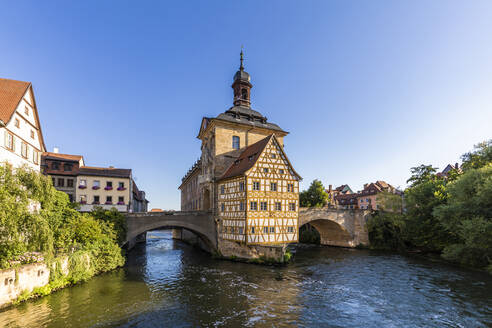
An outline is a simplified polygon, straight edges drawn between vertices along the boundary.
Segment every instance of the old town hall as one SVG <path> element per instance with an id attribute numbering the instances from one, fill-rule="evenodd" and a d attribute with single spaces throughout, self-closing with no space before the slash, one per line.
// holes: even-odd
<path id="1" fill-rule="evenodd" d="M 266 117 L 251 108 L 251 88 L 250 76 L 244 69 L 242 51 L 240 67 L 234 76 L 232 87 L 234 91 L 233 106 L 223 113 L 214 118 L 204 117 L 197 137 L 202 141 L 201 150 L 201 157 L 182 179 L 181 189 L 181 210 L 187 211 L 202 210 L 210 210 L 219 220 L 219 237 L 223 239 L 253 245 L 269 245 L 284 244 L 298 241 L 299 184 L 301 177 L 294 170 L 284 151 L 284 138 L 288 133 L 275 124 L 268 122 Z"/>

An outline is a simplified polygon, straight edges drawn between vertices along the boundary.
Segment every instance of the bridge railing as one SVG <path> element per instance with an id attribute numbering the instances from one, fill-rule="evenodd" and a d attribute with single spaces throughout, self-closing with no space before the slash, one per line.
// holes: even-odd
<path id="1" fill-rule="evenodd" d="M 174 211 L 170 210 L 172 211 L 150 212 L 149 212 L 128 213 L 126 217 L 143 218 L 155 217 L 168 216 L 195 216 L 208 215 L 212 214 L 212 211 Z"/>

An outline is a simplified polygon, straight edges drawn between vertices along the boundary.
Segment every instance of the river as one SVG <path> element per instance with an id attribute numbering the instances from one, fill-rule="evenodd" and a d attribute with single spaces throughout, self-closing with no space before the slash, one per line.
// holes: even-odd
<path id="1" fill-rule="evenodd" d="M 127 265 L 115 271 L 97 276 L 85 283 L 61 290 L 46 297 L 30 301 L 0 312 L 0 327 L 219 327 L 474 327 L 492 327 L 492 277 L 485 273 L 461 269 L 439 262 L 370 251 L 323 247 L 298 247 L 293 263 L 283 267 L 272 267 L 215 260 L 199 250 L 172 239 L 170 231 L 155 231 L 150 233 L 147 243 L 139 245 L 129 253 Z"/>

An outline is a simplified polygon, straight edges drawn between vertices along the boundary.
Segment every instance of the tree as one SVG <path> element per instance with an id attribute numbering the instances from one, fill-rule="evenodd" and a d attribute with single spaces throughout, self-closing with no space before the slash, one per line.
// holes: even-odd
<path id="1" fill-rule="evenodd" d="M 449 237 L 441 222 L 433 216 L 433 212 L 434 208 L 445 203 L 447 196 L 445 179 L 440 177 L 435 174 L 435 168 L 429 165 L 422 165 L 411 169 L 412 177 L 407 181 L 412 183 L 404 192 L 405 200 L 405 230 L 404 234 L 407 241 L 415 247 L 428 251 L 441 251 L 449 241 Z"/>
<path id="2" fill-rule="evenodd" d="M 370 242 L 371 248 L 389 250 L 403 250 L 406 248 L 403 234 L 405 223 L 401 214 L 380 211 L 376 211 L 370 218 L 367 223 L 368 235 Z"/>
<path id="3" fill-rule="evenodd" d="M 403 204 L 402 199 L 402 195 L 393 193 L 386 191 L 383 192 L 379 193 L 376 198 L 377 198 L 377 202 L 382 205 L 382 210 L 391 212 L 400 213 L 402 212 L 402 206 Z"/>
<path id="4" fill-rule="evenodd" d="M 410 178 L 406 182 L 411 184 L 409 185 L 412 186 L 420 184 L 434 178 L 437 168 L 433 167 L 431 166 L 433 165 L 425 165 L 423 164 L 417 167 L 413 167 L 410 169 L 412 174 Z"/>
<path id="5" fill-rule="evenodd" d="M 465 172 L 471 169 L 477 169 L 483 167 L 492 162 L 492 139 L 482 142 L 474 146 L 474 151 L 463 154 L 462 157 L 463 164 L 462 165 L 462 170 Z"/>
<path id="6" fill-rule="evenodd" d="M 492 160 L 489 163 L 478 169 L 470 168 L 455 181 L 448 185 L 448 198 L 447 203 L 436 207 L 433 213 L 445 228 L 450 236 L 452 236 L 452 242 L 444 248 L 443 257 L 449 260 L 464 264 L 481 267 L 489 265 L 492 265 Z"/>
<path id="7" fill-rule="evenodd" d="M 307 190 L 300 192 L 300 201 L 301 207 L 322 207 L 326 205 L 328 200 L 328 196 L 323 185 L 319 180 L 315 179 Z"/>

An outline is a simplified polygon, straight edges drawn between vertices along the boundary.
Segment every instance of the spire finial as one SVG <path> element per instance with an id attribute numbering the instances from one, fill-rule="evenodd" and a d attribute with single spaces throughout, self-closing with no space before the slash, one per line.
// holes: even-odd
<path id="1" fill-rule="evenodd" d="M 243 45 L 241 45 L 240 60 L 240 69 L 241 71 L 244 70 L 243 61 L 243 55 L 244 57 L 243 51 L 243 47 L 244 49 Z"/>

